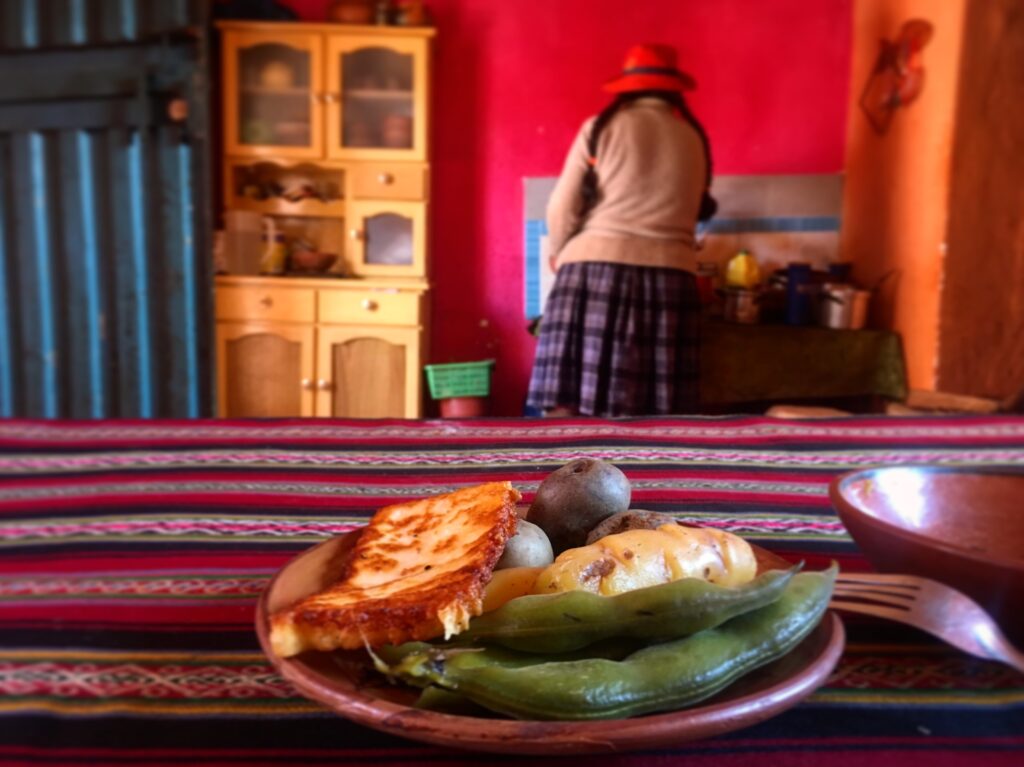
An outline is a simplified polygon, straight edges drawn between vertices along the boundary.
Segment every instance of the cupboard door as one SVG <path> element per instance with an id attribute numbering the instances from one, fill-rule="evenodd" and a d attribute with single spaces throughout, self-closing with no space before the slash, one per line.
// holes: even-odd
<path id="1" fill-rule="evenodd" d="M 360 418 L 418 418 L 421 414 L 421 363 L 420 332 L 419 328 L 337 327 L 319 326 L 318 331 L 318 346 L 317 363 L 321 379 L 318 383 L 316 414 L 322 416 Z"/>
<path id="2" fill-rule="evenodd" d="M 237 323 L 218 322 L 216 329 L 218 384 L 218 415 L 230 418 L 313 416 L 314 336 L 313 326 L 253 322 Z"/>
<path id="3" fill-rule="evenodd" d="M 323 75 L 323 44 L 321 35 L 274 31 L 270 33 L 229 30 L 224 35 L 223 113 L 226 154 L 239 156 L 320 157 L 324 152 Z"/>
<path id="4" fill-rule="evenodd" d="M 341 35 L 330 35 L 327 42 L 327 152 L 330 157 L 344 159 L 425 161 L 426 157 L 428 106 L 427 64 L 428 42 L 424 39 L 381 38 Z"/>
<path id="5" fill-rule="evenodd" d="M 349 239 L 346 251 L 346 265 L 351 273 L 358 275 L 425 276 L 426 226 L 426 203 L 353 201 L 349 205 Z"/>

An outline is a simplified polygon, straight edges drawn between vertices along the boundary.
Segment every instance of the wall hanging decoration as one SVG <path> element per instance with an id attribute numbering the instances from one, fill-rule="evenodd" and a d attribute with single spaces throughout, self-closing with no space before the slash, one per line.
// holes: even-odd
<path id="1" fill-rule="evenodd" d="M 921 52 L 931 39 L 934 29 L 930 22 L 918 18 L 904 23 L 896 39 L 892 41 L 883 38 L 880 42 L 879 55 L 860 99 L 860 105 L 873 128 L 880 134 L 886 133 L 896 109 L 909 104 L 918 97 L 923 88 L 925 72 L 921 60 Z"/>

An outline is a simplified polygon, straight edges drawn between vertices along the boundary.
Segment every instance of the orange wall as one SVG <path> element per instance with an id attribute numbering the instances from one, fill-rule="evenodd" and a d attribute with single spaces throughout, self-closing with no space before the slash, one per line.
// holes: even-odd
<path id="1" fill-rule="evenodd" d="M 895 329 L 903 339 L 911 388 L 935 389 L 941 284 L 944 259 L 956 95 L 966 0 L 857 0 L 854 11 L 852 64 L 841 251 L 844 260 L 854 261 L 854 278 L 869 287 L 891 271 L 875 298 L 872 319 L 874 326 Z M 926 86 L 915 102 L 897 111 L 885 136 L 876 134 L 857 103 L 875 63 L 881 38 L 893 40 L 906 20 L 919 17 L 934 24 L 934 35 L 923 52 Z"/>

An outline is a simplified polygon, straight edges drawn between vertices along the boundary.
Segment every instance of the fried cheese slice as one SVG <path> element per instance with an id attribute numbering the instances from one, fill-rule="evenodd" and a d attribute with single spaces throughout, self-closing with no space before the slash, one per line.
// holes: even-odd
<path id="1" fill-rule="evenodd" d="M 377 511 L 355 544 L 338 583 L 270 617 L 270 638 L 273 651 L 283 658 L 308 650 L 352 649 L 451 636 L 466 628 L 470 618 L 481 613 L 484 589 L 517 524 L 516 505 L 521 495 L 507 482 L 494 482 L 463 488 L 447 494 L 388 506 Z"/>

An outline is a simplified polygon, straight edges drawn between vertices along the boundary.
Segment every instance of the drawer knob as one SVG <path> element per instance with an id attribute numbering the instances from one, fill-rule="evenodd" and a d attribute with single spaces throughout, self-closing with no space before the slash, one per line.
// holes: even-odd
<path id="1" fill-rule="evenodd" d="M 182 98 L 175 98 L 167 103 L 167 115 L 172 121 L 181 122 L 187 119 L 189 111 L 189 106 L 187 101 Z"/>
<path id="2" fill-rule="evenodd" d="M 259 304 L 265 308 L 271 308 L 273 305 L 273 299 L 269 296 L 264 296 L 259 300 Z"/>
<path id="3" fill-rule="evenodd" d="M 361 303 L 362 308 L 367 311 L 375 311 L 378 307 L 377 302 L 371 299 L 364 299 Z"/>
<path id="4" fill-rule="evenodd" d="M 309 378 L 305 378 L 301 379 L 301 389 L 308 391 L 313 389 L 313 381 Z"/>
<path id="5" fill-rule="evenodd" d="M 362 236 L 361 230 L 357 229 L 351 229 L 350 232 L 350 238 L 353 240 L 360 240 Z"/>
<path id="6" fill-rule="evenodd" d="M 332 387 L 331 382 L 325 379 L 318 379 L 316 384 L 318 389 L 322 391 L 329 391 Z"/>
<path id="7" fill-rule="evenodd" d="M 324 99 L 326 103 L 331 104 L 336 103 L 339 99 L 338 95 L 334 93 L 329 92 L 324 94 Z"/>
<path id="8" fill-rule="evenodd" d="M 380 184 L 387 185 L 393 183 L 394 177 L 391 173 L 385 172 L 381 172 L 377 178 Z"/>

